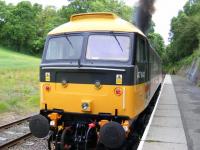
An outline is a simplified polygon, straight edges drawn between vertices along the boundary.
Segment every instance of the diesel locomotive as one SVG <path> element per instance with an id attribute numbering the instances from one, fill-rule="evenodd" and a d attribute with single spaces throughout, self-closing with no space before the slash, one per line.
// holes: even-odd
<path id="1" fill-rule="evenodd" d="M 40 67 L 40 114 L 32 117 L 29 126 L 33 135 L 39 138 L 48 137 L 49 149 L 84 149 L 94 149 L 100 147 L 104 147 L 104 149 L 121 149 L 128 139 L 134 130 L 133 124 L 149 104 L 158 87 L 161 83 L 162 77 L 161 59 L 151 46 L 147 38 L 142 31 L 132 24 L 124 20 L 112 13 L 91 13 L 77 14 L 72 16 L 69 22 L 54 29 L 48 34 L 45 45 L 42 60 Z"/>

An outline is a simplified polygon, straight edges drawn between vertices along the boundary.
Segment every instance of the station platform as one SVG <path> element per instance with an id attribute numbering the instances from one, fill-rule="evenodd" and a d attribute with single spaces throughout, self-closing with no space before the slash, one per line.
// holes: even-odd
<path id="1" fill-rule="evenodd" d="M 188 146 L 188 139 L 185 130 L 187 124 L 184 128 L 184 124 L 182 118 L 182 113 L 180 108 L 178 99 L 176 93 L 175 87 L 173 83 L 172 78 L 170 75 L 166 75 L 159 95 L 158 100 L 152 113 L 151 117 L 147 126 L 144 132 L 144 133 L 137 150 L 191 150 Z M 185 84 L 185 85 L 184 89 L 189 84 Z M 185 80 L 184 80 L 180 82 L 185 82 Z M 199 111 L 200 113 L 200 109 L 199 107 Z M 176 81 L 179 82 L 181 81 Z M 199 101 L 200 103 L 200 98 Z M 200 123 L 199 126 L 200 128 Z"/>

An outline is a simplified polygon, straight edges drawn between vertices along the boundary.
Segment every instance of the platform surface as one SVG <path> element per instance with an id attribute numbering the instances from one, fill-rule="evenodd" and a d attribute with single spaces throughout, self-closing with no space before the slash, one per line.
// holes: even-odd
<path id="1" fill-rule="evenodd" d="M 172 79 L 176 95 L 178 101 L 181 114 L 181 116 L 186 137 L 187 141 L 188 149 L 191 150 L 200 150 L 200 87 L 195 86 L 189 81 L 184 78 L 177 76 L 172 76 Z"/>
<path id="2" fill-rule="evenodd" d="M 184 130 L 183 123 L 179 106 L 176 94 L 172 80 L 170 75 L 166 75 L 164 81 L 163 86 L 161 89 L 161 93 L 155 109 L 146 130 L 139 145 L 138 150 L 188 150 L 186 135 Z"/>

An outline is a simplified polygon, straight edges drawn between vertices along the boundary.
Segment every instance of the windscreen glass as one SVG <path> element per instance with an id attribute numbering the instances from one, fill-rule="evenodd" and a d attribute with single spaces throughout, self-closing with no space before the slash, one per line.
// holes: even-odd
<path id="1" fill-rule="evenodd" d="M 46 56 L 46 60 L 66 60 L 79 59 L 81 55 L 83 42 L 83 38 L 82 36 L 72 35 L 67 35 L 69 36 L 55 37 L 50 39 L 48 43 L 47 51 Z"/>
<path id="2" fill-rule="evenodd" d="M 129 58 L 129 54 L 131 47 L 130 41 L 130 37 L 129 36 L 115 35 L 90 35 L 88 41 L 87 49 L 86 54 L 86 59 L 93 60 L 98 60 L 117 61 L 127 61 Z"/>

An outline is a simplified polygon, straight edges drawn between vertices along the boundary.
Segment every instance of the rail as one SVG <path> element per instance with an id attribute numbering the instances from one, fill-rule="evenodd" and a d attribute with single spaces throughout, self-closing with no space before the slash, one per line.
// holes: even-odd
<path id="1" fill-rule="evenodd" d="M 7 142 L 0 143 L 0 149 L 9 149 L 11 147 L 20 143 L 24 143 L 23 142 L 33 136 L 32 135 L 29 130 L 28 132 L 24 133 L 24 134 L 13 139 L 11 139 L 7 138 L 9 139 L 5 141 Z M 3 132 L 12 128 L 12 127 L 19 126 L 24 123 L 30 121 L 28 120 L 32 117 L 28 117 L 24 118 L 20 120 L 15 121 L 11 123 L 1 126 L 0 127 L 0 131 Z"/>

